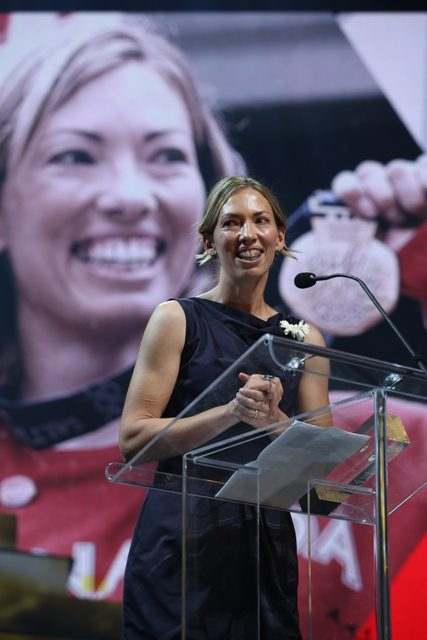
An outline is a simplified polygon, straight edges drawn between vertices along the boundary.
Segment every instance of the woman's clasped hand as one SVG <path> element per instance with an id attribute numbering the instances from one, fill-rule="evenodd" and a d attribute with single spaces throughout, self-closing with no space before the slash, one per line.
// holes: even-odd
<path id="1" fill-rule="evenodd" d="M 279 378 L 274 376 L 257 374 L 249 375 L 241 371 L 239 378 L 244 384 L 238 391 L 232 401 L 232 413 L 242 421 L 255 427 L 260 427 L 275 423 L 288 417 L 287 415 L 280 410 L 279 405 L 284 392 L 283 387 Z"/>

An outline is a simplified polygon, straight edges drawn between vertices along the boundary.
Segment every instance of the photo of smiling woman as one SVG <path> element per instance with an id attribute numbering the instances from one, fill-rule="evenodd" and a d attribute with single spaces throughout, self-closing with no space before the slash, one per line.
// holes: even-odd
<path id="1" fill-rule="evenodd" d="M 2 87 L 0 103 L 1 198 L 0 202 L 1 294 L 0 362 L 2 463 L 0 473 L 1 512 L 15 518 L 16 548 L 75 558 L 68 586 L 74 595 L 95 600 L 120 599 L 122 577 L 133 525 L 143 497 L 142 490 L 109 486 L 103 475 L 106 463 L 118 457 L 117 424 L 141 337 L 148 319 L 158 302 L 201 288 L 194 275 L 198 240 L 193 227 L 199 220 L 207 191 L 217 179 L 244 169 L 239 157 L 229 145 L 215 119 L 200 98 L 186 64 L 177 49 L 146 24 L 98 27 L 83 23 L 60 31 L 58 38 L 18 62 Z"/>

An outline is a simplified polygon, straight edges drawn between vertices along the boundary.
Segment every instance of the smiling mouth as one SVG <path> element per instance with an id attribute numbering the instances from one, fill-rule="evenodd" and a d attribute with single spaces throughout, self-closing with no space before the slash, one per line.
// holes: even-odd
<path id="1" fill-rule="evenodd" d="M 84 262 L 98 265 L 119 267 L 126 269 L 134 269 L 154 264 L 159 257 L 166 250 L 166 245 L 165 241 L 153 237 L 145 238 L 130 238 L 115 237 L 106 239 L 93 239 L 75 243 L 72 248 L 72 255 Z"/>
<path id="2" fill-rule="evenodd" d="M 252 249 L 254 250 L 240 250 L 236 253 L 238 258 L 243 260 L 250 261 L 256 260 L 260 257 L 262 253 L 261 251 L 257 249 Z"/>

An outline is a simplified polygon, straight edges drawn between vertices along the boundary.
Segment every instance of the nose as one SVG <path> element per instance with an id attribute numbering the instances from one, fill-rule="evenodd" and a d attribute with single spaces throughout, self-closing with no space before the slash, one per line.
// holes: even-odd
<path id="1" fill-rule="evenodd" d="M 255 226 L 252 221 L 247 220 L 240 226 L 239 236 L 239 240 L 245 242 L 249 242 L 256 238 L 256 231 Z"/>
<path id="2" fill-rule="evenodd" d="M 100 189 L 96 201 L 96 205 L 99 211 L 106 215 L 112 216 L 122 223 L 133 222 L 155 209 L 157 200 L 153 183 L 150 177 L 136 162 L 129 162 L 116 165 L 106 178 L 105 183 Z"/>

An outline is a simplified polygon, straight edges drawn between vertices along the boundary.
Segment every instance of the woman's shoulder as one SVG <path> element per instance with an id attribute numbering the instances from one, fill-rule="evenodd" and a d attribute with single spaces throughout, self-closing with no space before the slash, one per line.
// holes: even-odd
<path id="1" fill-rule="evenodd" d="M 186 319 L 182 309 L 178 303 L 174 301 L 167 301 L 158 305 L 153 312 L 145 328 L 138 357 L 139 360 L 150 361 L 155 362 L 169 354 L 182 351 L 185 342 L 186 328 Z"/>
<path id="2" fill-rule="evenodd" d="M 199 296 L 194 296 L 190 297 L 177 298 L 170 301 L 171 302 L 175 302 L 182 310 L 187 317 L 190 315 L 196 315 L 198 316 L 206 312 L 211 310 L 208 304 L 206 304 L 207 300 Z"/>
<path id="3" fill-rule="evenodd" d="M 156 307 L 151 317 L 155 317 L 157 321 L 161 321 L 163 319 L 177 319 L 183 318 L 183 308 L 178 299 L 172 299 L 161 303 Z"/>
<path id="4" fill-rule="evenodd" d="M 325 347 L 325 341 L 322 334 L 318 328 L 314 325 L 310 323 L 306 323 L 308 327 L 308 331 L 307 335 L 304 340 L 304 343 L 322 347 Z"/>
<path id="5" fill-rule="evenodd" d="M 175 298 L 162 303 L 157 307 L 156 312 L 161 319 L 160 321 L 164 320 L 164 323 L 171 327 L 172 322 L 177 329 L 185 328 L 186 342 L 191 341 L 196 337 L 200 331 L 200 326 L 204 324 L 205 312 L 199 302 L 200 299 L 196 297 L 185 297 L 181 298 Z"/>
<path id="6" fill-rule="evenodd" d="M 152 314 L 145 330 L 144 334 L 153 334 L 157 336 L 165 332 L 170 331 L 172 324 L 177 331 L 180 327 L 185 327 L 186 319 L 182 306 L 175 300 L 169 300 L 159 304 L 155 309 Z"/>

